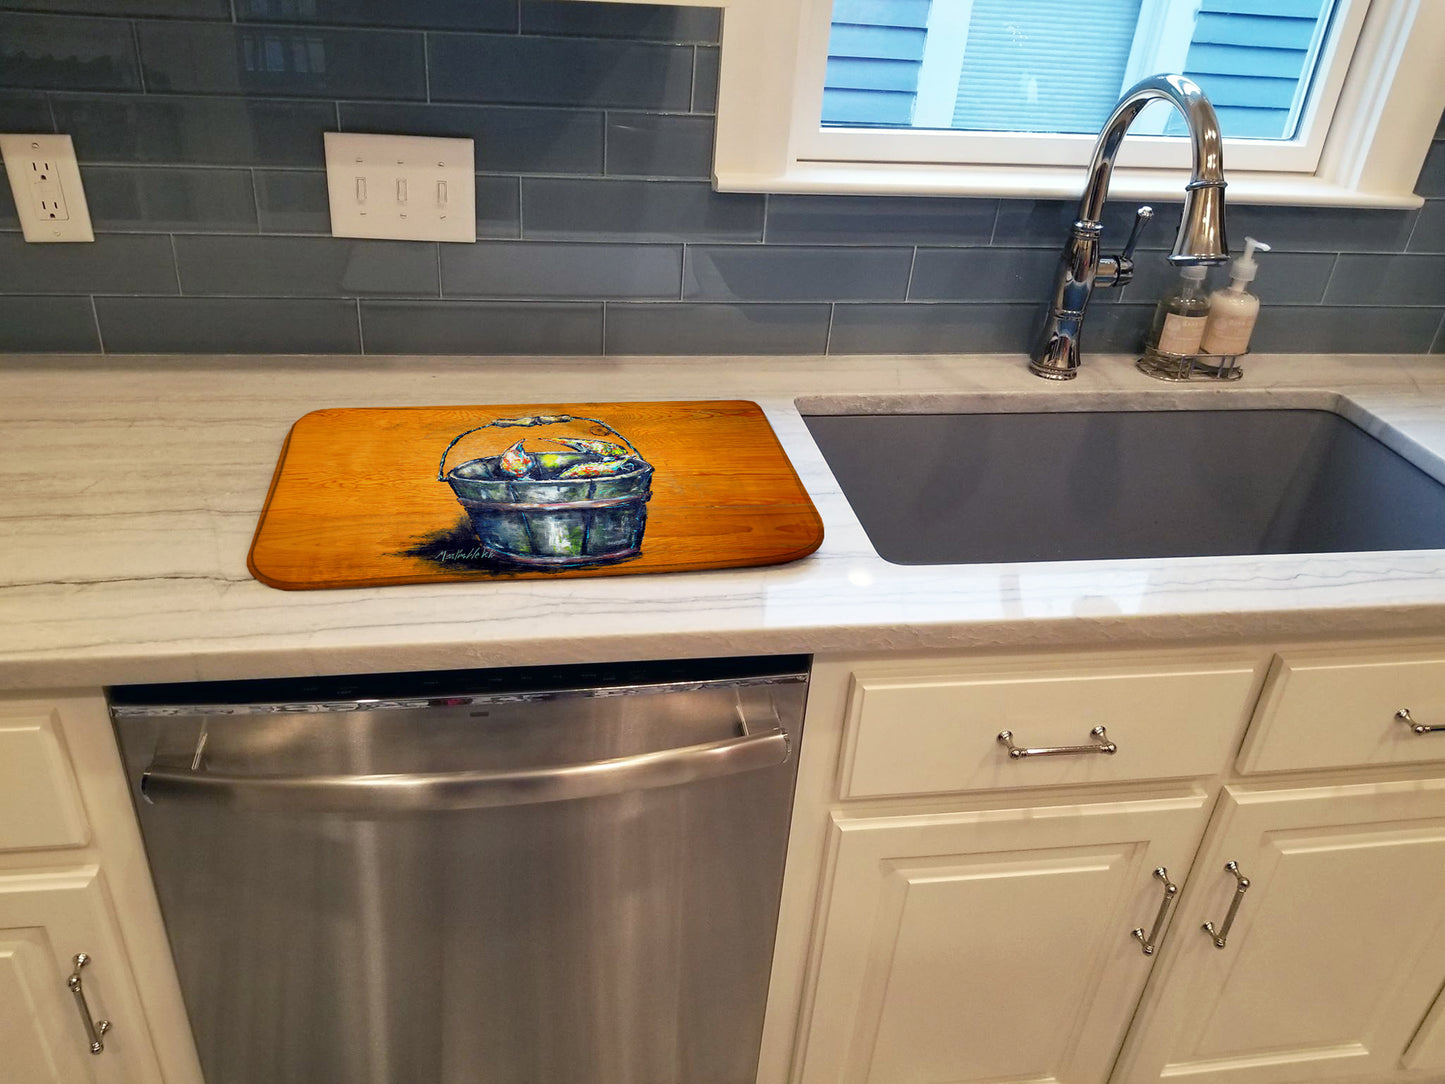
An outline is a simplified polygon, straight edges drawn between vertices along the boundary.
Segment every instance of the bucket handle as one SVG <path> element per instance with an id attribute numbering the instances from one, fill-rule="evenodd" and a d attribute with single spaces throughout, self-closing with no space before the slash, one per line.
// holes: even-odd
<path id="1" fill-rule="evenodd" d="M 631 442 L 606 422 L 596 418 L 578 417 L 563 415 L 542 415 L 501 418 L 465 431 L 453 438 L 444 451 L 439 464 L 437 481 L 445 481 L 445 465 L 448 454 L 455 445 L 466 436 L 487 428 L 528 427 L 567 423 L 576 421 L 593 423 L 601 426 L 623 443 L 636 459 L 643 460 L 642 456 Z"/>

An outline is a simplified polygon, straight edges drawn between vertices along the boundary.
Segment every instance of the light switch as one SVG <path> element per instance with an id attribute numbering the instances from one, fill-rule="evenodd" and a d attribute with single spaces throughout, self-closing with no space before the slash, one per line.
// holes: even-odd
<path id="1" fill-rule="evenodd" d="M 324 133 L 332 236 L 348 237 L 475 242 L 475 211 L 474 142 L 469 139 L 328 132 Z M 429 200 L 426 194 L 435 192 L 436 200 Z"/>

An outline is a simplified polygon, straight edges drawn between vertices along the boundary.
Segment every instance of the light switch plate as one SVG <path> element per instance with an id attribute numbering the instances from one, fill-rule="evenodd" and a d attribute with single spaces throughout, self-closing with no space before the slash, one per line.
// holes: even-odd
<path id="1" fill-rule="evenodd" d="M 0 134 L 0 149 L 26 242 L 90 242 L 95 239 L 71 136 L 50 134 Z"/>
<path id="2" fill-rule="evenodd" d="M 467 242 L 476 241 L 475 208 L 474 144 L 472 139 L 324 132 L 332 236 L 346 237 Z"/>

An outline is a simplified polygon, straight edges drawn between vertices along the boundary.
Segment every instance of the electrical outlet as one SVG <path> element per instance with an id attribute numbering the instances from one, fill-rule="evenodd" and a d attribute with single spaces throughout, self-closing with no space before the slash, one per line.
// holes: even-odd
<path id="1" fill-rule="evenodd" d="M 470 139 L 382 135 L 324 132 L 332 236 L 468 242 L 476 240 L 475 211 L 474 142 Z"/>
<path id="2" fill-rule="evenodd" d="M 94 240 L 88 208 L 71 137 L 67 135 L 39 134 L 0 134 L 0 148 L 26 242 L 89 242 Z"/>

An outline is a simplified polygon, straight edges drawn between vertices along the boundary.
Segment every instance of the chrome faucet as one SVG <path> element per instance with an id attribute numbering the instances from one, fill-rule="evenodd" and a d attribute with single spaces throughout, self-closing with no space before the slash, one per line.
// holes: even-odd
<path id="1" fill-rule="evenodd" d="M 1080 365 L 1080 333 L 1093 288 L 1127 285 L 1133 274 L 1133 252 L 1141 230 L 1153 213 L 1151 208 L 1141 206 L 1123 252 L 1118 256 L 1099 256 L 1103 211 L 1117 153 L 1128 129 L 1141 110 L 1153 100 L 1169 100 L 1183 114 L 1189 129 L 1193 155 L 1191 178 L 1186 186 L 1180 227 L 1169 262 L 1178 265 L 1223 263 L 1229 259 L 1224 226 L 1224 187 L 1221 138 L 1216 112 L 1197 84 L 1181 75 L 1157 75 L 1140 81 L 1125 93 L 1102 128 L 1093 153 L 1076 221 L 1064 246 L 1050 309 L 1028 367 L 1038 376 L 1060 380 L 1073 379 Z"/>

